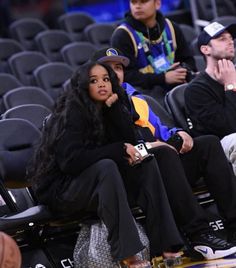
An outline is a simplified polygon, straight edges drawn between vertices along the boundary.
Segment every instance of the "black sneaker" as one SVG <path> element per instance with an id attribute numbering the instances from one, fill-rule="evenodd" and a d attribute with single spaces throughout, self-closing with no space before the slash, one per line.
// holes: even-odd
<path id="1" fill-rule="evenodd" d="M 221 258 L 227 256 L 231 255 L 235 253 L 236 253 L 236 246 L 235 246 L 231 243 L 227 242 L 226 240 L 221 238 L 214 233 L 210 232 L 206 233 L 204 233 L 197 235 L 195 235 L 193 239 L 191 239 L 190 245 L 193 249 L 201 254 L 204 258 L 208 260 Z"/>

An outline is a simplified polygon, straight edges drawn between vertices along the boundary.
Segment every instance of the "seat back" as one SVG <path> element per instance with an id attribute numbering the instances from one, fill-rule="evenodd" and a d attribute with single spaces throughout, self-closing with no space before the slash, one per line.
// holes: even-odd
<path id="1" fill-rule="evenodd" d="M 0 38 L 0 74 L 1 72 L 5 72 L 9 73 L 10 71 L 8 63 L 8 59 L 14 54 L 20 52 L 24 50 L 21 44 L 15 40 L 14 39 L 6 38 Z"/>
<path id="2" fill-rule="evenodd" d="M 51 110 L 54 106 L 54 102 L 52 98 L 42 89 L 37 87 L 21 87 L 8 91 L 3 97 L 3 102 L 6 110 L 10 109 L 17 106 L 25 104 L 40 104 L 46 107 Z"/>
<path id="3" fill-rule="evenodd" d="M 58 23 L 61 28 L 62 29 L 69 33 L 71 40 L 76 41 L 85 41 L 86 39 L 84 35 L 83 31 L 87 25 L 89 25 L 96 22 L 94 20 L 88 13 L 75 11 L 76 12 L 71 12 L 61 15 L 58 19 Z"/>
<path id="4" fill-rule="evenodd" d="M 186 41 L 188 45 L 190 45 L 192 41 L 193 40 L 198 37 L 198 35 L 194 27 L 193 27 L 189 25 L 183 24 L 179 24 L 180 28 L 181 29 Z"/>
<path id="5" fill-rule="evenodd" d="M 96 50 L 96 46 L 88 42 L 74 42 L 72 43 L 67 45 L 62 48 L 61 53 L 63 58 L 66 63 L 70 65 L 73 69 L 75 69 L 79 66 L 83 64 L 90 59 L 93 54 Z"/>
<path id="6" fill-rule="evenodd" d="M 2 114 L 5 110 L 5 108 L 3 104 L 3 100 L 2 99 L 4 94 L 8 91 L 15 88 L 23 86 L 23 84 L 14 76 L 10 74 L 6 73 L 0 73 L 0 114 Z"/>
<path id="7" fill-rule="evenodd" d="M 192 124 L 190 119 L 186 116 L 185 106 L 185 102 L 184 93 L 188 83 L 184 83 L 186 84 L 179 85 L 175 87 L 165 95 L 165 104 L 167 109 L 169 113 L 171 113 L 175 121 L 177 127 L 180 127 L 187 131 L 192 128 Z"/>
<path id="8" fill-rule="evenodd" d="M 38 67 L 34 72 L 34 76 L 36 80 L 38 86 L 42 88 L 55 100 L 63 91 L 63 86 L 64 82 L 72 76 L 73 70 L 69 65 L 65 63 L 55 62 L 53 63 L 48 63 Z"/>
<path id="9" fill-rule="evenodd" d="M 10 36 L 20 42 L 25 49 L 28 50 L 36 50 L 36 46 L 35 44 L 34 37 L 40 32 L 48 29 L 47 25 L 42 21 L 40 19 L 34 18 L 22 18 L 17 20 L 10 24 L 9 28 Z"/>
<path id="10" fill-rule="evenodd" d="M 61 30 L 48 30 L 41 32 L 35 37 L 35 41 L 39 50 L 43 53 L 52 61 L 63 61 L 60 51 L 62 47 L 70 43 L 71 41 L 70 37 L 69 36 L 65 31 Z"/>
<path id="11" fill-rule="evenodd" d="M 114 25 L 107 23 L 95 23 L 87 26 L 86 27 L 84 30 L 84 34 L 85 34 L 87 40 L 95 45 L 96 45 L 97 48 L 101 48 L 110 46 L 110 42 L 112 34 L 113 33 L 115 29 Z"/>
<path id="12" fill-rule="evenodd" d="M 0 97 L 2 97 L 6 92 L 10 90 L 19 87 L 24 85 L 16 78 L 16 77 L 11 74 L 7 73 L 0 73 Z"/>
<path id="13" fill-rule="evenodd" d="M 25 105 L 20 105 L 7 110 L 4 114 L 1 115 L 2 119 L 17 118 L 19 118 L 24 119 L 29 121 L 40 130 L 42 129 L 44 120 L 51 112 L 52 111 L 48 108 L 40 104 L 23 104 Z"/>
<path id="14" fill-rule="evenodd" d="M 39 141 L 41 134 L 39 130 L 32 124 L 29 121 L 21 119 L 6 119 L 4 120 L 0 120 L 0 157 L 1 161 L 0 170 L 0 177 L 4 184 L 9 185 L 28 184 L 26 180 L 26 168 L 31 160 L 34 149 L 37 145 Z"/>
<path id="15" fill-rule="evenodd" d="M 9 61 L 9 65 L 12 73 L 25 85 L 29 86 L 31 85 L 35 85 L 34 76 L 33 77 L 33 72 L 37 67 L 41 65 L 49 62 L 48 58 L 43 54 L 41 52 L 33 51 L 25 51 L 17 53 L 10 57 Z"/>

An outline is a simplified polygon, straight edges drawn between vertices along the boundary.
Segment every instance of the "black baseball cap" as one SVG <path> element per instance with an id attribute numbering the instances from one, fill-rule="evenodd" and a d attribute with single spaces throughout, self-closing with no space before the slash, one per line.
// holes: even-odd
<path id="1" fill-rule="evenodd" d="M 207 45 L 210 41 L 212 39 L 216 38 L 220 35 L 225 31 L 227 31 L 231 34 L 233 38 L 236 38 L 236 24 L 231 24 L 227 26 L 223 26 L 223 25 L 217 22 L 213 22 L 206 26 L 200 34 L 198 38 L 198 46 L 199 50 L 202 45 Z"/>
<path id="2" fill-rule="evenodd" d="M 121 51 L 115 48 L 110 47 L 108 48 L 104 48 L 99 50 L 95 52 L 91 59 L 93 61 L 103 62 L 114 61 L 121 63 L 122 65 L 126 67 L 128 66 L 130 61 L 127 57 L 123 55 Z"/>

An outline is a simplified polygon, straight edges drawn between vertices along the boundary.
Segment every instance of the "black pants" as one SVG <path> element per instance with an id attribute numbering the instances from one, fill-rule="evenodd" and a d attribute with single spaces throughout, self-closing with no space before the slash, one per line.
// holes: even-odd
<path id="1" fill-rule="evenodd" d="M 236 179 L 225 156 L 218 138 L 214 136 L 209 135 L 207 136 L 202 136 L 194 139 L 194 145 L 192 150 L 185 154 L 178 154 L 173 150 L 166 146 L 162 146 L 153 150 L 152 150 L 158 163 L 169 200 L 170 204 L 178 226 L 182 228 L 187 233 L 191 235 L 208 227 L 204 211 L 198 203 L 193 195 L 191 186 L 194 186 L 197 180 L 203 175 L 207 186 L 210 192 L 215 200 L 218 207 L 219 211 L 226 221 L 226 226 L 230 228 L 236 228 Z"/>
<path id="2" fill-rule="evenodd" d="M 124 175 L 123 179 L 122 178 L 116 164 L 111 160 L 107 159 L 101 160 L 84 171 L 77 177 L 73 179 L 65 193 L 61 195 L 55 203 L 56 211 L 75 213 L 83 211 L 95 211 L 108 228 L 108 241 L 111 246 L 111 254 L 115 260 L 120 260 L 133 255 L 140 251 L 143 247 L 140 241 L 138 234 L 128 202 L 126 192 L 123 181 L 124 179 L 130 193 L 133 198 L 137 198 L 137 204 L 141 206 L 146 214 L 146 221 L 147 233 L 150 241 L 151 255 L 161 254 L 162 250 L 167 250 L 173 246 L 179 245 L 182 241 L 177 230 L 164 188 L 162 184 L 155 158 L 138 166 L 128 168 Z"/>

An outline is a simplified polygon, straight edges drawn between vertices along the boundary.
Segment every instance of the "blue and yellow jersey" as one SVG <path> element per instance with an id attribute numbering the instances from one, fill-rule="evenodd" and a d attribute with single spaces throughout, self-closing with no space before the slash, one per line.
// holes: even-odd
<path id="1" fill-rule="evenodd" d="M 181 129 L 177 128 L 172 128 L 170 129 L 166 126 L 162 124 L 160 118 L 152 111 L 144 97 L 129 84 L 127 83 L 123 83 L 122 86 L 126 91 L 129 96 L 131 96 L 131 99 L 133 103 L 135 110 L 139 116 L 139 119 L 135 121 L 135 124 L 142 127 L 148 127 L 152 133 L 155 138 L 164 141 L 166 141 L 174 134 L 179 130 Z"/>

